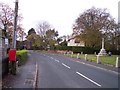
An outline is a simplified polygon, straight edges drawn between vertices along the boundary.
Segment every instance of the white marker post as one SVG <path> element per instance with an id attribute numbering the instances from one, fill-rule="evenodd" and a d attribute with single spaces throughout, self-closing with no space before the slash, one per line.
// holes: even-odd
<path id="1" fill-rule="evenodd" d="M 96 51 L 94 54 L 96 55 Z"/>
<path id="2" fill-rule="evenodd" d="M 71 52 L 71 57 L 73 57 L 73 52 Z"/>
<path id="3" fill-rule="evenodd" d="M 100 61 L 100 57 L 101 56 L 97 55 L 97 64 L 98 64 L 102 63 Z"/>
<path id="4" fill-rule="evenodd" d="M 116 57 L 116 68 L 120 67 L 120 64 L 119 57 Z"/>
<path id="5" fill-rule="evenodd" d="M 83 54 L 83 52 L 80 53 Z"/>
<path id="6" fill-rule="evenodd" d="M 65 54 L 67 52 L 63 52 L 65 56 Z"/>
<path id="7" fill-rule="evenodd" d="M 87 62 L 87 54 L 85 54 L 85 59 Z"/>
<path id="8" fill-rule="evenodd" d="M 77 57 L 78 60 L 80 58 L 80 54 L 78 52 Z"/>

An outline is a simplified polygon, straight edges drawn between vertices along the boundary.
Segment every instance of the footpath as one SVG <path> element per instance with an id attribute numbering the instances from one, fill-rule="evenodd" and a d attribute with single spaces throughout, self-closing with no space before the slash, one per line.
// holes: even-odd
<path id="1" fill-rule="evenodd" d="M 15 88 L 13 89 L 22 88 L 29 88 L 34 89 L 36 86 L 37 70 L 37 66 L 36 62 L 32 57 L 31 55 L 30 57 L 30 51 L 28 54 L 28 58 L 27 62 L 23 65 L 19 67 L 18 71 L 19 72 L 15 75 L 8 74 L 2 81 L 2 89 L 8 88 L 12 88 L 10 89 Z"/>

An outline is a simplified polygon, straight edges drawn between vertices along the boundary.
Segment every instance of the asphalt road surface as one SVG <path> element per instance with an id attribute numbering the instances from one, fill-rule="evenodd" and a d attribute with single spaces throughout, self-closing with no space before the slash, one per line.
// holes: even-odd
<path id="1" fill-rule="evenodd" d="M 86 63 L 81 63 L 77 61 L 73 61 L 73 60 L 64 56 L 61 56 L 56 54 L 52 54 L 40 52 L 41 53 L 35 52 L 30 52 L 30 55 L 31 53 L 33 59 L 35 60 L 38 66 L 38 73 L 37 84 L 37 88 L 118 88 L 118 74 L 115 73 L 110 71 L 104 70 L 94 67 L 93 67 L 89 65 L 84 64 Z"/>

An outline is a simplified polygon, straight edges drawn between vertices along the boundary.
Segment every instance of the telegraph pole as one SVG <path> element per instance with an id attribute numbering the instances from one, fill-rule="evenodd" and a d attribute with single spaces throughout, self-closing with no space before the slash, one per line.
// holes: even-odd
<path id="1" fill-rule="evenodd" d="M 13 47 L 11 48 L 16 49 L 16 35 L 17 35 L 16 31 L 17 27 L 17 23 L 18 11 L 18 0 L 16 0 L 15 3 L 15 11 L 14 22 L 14 26 L 13 39 Z"/>
<path id="2" fill-rule="evenodd" d="M 10 51 L 13 56 L 11 57 L 15 57 L 13 58 L 15 59 L 10 61 L 11 65 L 11 73 L 14 75 L 16 75 L 17 71 L 17 67 L 18 63 L 17 65 L 18 61 L 16 61 L 16 44 L 17 32 L 16 34 L 17 25 L 18 11 L 18 0 L 16 0 L 15 3 L 15 9 L 14 16 L 15 14 L 14 19 L 14 26 L 13 37 L 13 41 L 12 50 Z M 15 55 L 12 54 L 13 52 L 14 54 Z"/>

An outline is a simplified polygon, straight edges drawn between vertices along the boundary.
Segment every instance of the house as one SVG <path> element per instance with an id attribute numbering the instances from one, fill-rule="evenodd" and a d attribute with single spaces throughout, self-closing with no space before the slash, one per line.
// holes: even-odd
<path id="1" fill-rule="evenodd" d="M 82 41 L 79 39 L 74 36 L 76 35 L 70 35 L 72 36 L 68 36 L 67 41 L 67 43 L 68 41 L 67 46 L 79 46 L 84 47 L 85 45 L 84 41 Z"/>

